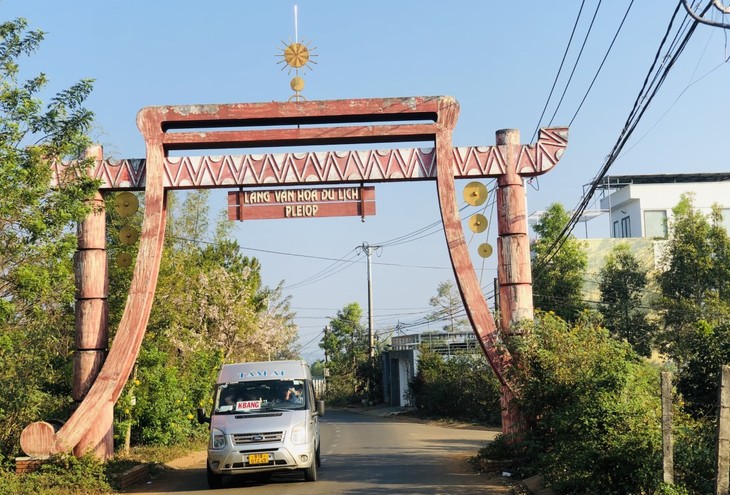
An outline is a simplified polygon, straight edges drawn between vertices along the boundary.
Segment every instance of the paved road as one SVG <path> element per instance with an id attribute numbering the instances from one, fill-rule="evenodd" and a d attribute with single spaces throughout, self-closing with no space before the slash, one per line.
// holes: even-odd
<path id="1" fill-rule="evenodd" d="M 322 420 L 322 464 L 317 482 L 304 482 L 301 473 L 276 474 L 266 481 L 236 477 L 227 478 L 223 490 L 207 491 L 204 453 L 193 454 L 185 460 L 177 463 L 178 468 L 147 484 L 131 488 L 126 493 L 167 494 L 196 494 L 213 493 L 224 495 L 244 492 L 259 495 L 318 494 L 349 495 L 492 494 L 509 493 L 499 479 L 492 479 L 473 473 L 465 460 L 499 432 L 481 428 L 444 426 L 393 418 L 330 410 Z"/>

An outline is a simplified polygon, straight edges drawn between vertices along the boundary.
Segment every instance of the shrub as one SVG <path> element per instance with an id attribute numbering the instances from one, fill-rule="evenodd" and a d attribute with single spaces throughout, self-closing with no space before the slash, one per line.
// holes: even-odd
<path id="1" fill-rule="evenodd" d="M 126 431 L 125 424 L 132 423 L 132 444 L 167 446 L 186 442 L 193 438 L 207 436 L 207 426 L 198 424 L 196 417 L 196 408 L 209 406 L 216 373 L 220 363 L 220 356 L 202 351 L 187 356 L 186 361 L 170 359 L 170 354 L 152 345 L 142 348 L 139 360 L 140 366 L 137 378 L 127 383 L 128 390 L 117 404 L 115 412 L 120 431 Z M 133 394 L 136 400 L 134 406 L 130 399 Z M 118 444 L 123 439 L 117 438 Z"/>
<path id="2" fill-rule="evenodd" d="M 50 461 L 42 465 L 38 471 L 22 475 L 18 475 L 7 469 L 0 472 L 0 495 L 65 495 L 111 493 L 112 489 L 107 480 L 104 465 L 91 455 L 77 458 L 69 454 L 60 454 L 52 457 Z"/>
<path id="3" fill-rule="evenodd" d="M 597 493 L 606 494 L 651 493 L 659 486 L 661 462 L 661 415 L 658 371 L 638 357 L 627 343 L 616 341 L 586 313 L 573 326 L 569 326 L 561 319 L 551 314 L 541 314 L 529 332 L 515 342 L 515 351 L 519 358 L 519 365 L 513 368 L 512 378 L 520 389 L 518 404 L 529 426 L 520 444 L 524 456 L 523 470 L 529 474 L 542 473 L 547 481 L 563 493 Z"/>
<path id="4" fill-rule="evenodd" d="M 331 406 L 344 406 L 350 404 L 355 404 L 361 402 L 355 390 L 357 383 L 354 377 L 350 375 L 344 375 L 334 374 L 327 378 L 327 382 L 324 398 Z"/>
<path id="5" fill-rule="evenodd" d="M 425 348 L 419 357 L 418 372 L 409 385 L 409 393 L 419 415 L 426 417 L 438 417 L 479 423 L 497 427 L 501 422 L 500 395 L 499 384 L 484 355 L 458 354 L 447 359 Z"/>
<path id="6" fill-rule="evenodd" d="M 653 495 L 690 495 L 690 492 L 685 488 L 681 486 L 677 485 L 670 485 L 665 483 L 661 483 L 655 491 Z"/>
<path id="7" fill-rule="evenodd" d="M 715 467 L 715 458 L 716 426 L 713 421 L 692 419 L 685 414 L 675 414 L 674 441 L 674 454 L 675 482 L 689 488 L 692 493 L 712 493 L 714 489 Z"/>

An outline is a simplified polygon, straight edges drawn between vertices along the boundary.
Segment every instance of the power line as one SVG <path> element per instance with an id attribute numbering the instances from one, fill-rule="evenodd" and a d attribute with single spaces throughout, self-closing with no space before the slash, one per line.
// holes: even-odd
<path id="1" fill-rule="evenodd" d="M 630 11 L 634 3 L 634 0 L 631 1 L 613 38 L 592 80 L 578 107 L 568 125 L 570 127 L 580 111 L 592 88 L 606 61 L 610 53 Z"/>
<path id="2" fill-rule="evenodd" d="M 652 63 L 630 113 L 616 142 L 593 181 L 576 208 L 574 208 L 571 218 L 549 247 L 546 255 L 535 267 L 535 276 L 539 277 L 547 264 L 555 255 L 566 241 L 589 203 L 599 184 L 617 158 L 641 119 L 681 53 L 682 53 L 698 24 L 694 22 L 677 46 L 673 44 L 673 48 L 664 55 L 662 63 L 657 73 L 653 72 L 661 57 L 662 51 L 672 31 L 681 3 L 678 3 Z M 685 31 L 681 27 L 680 32 Z"/>
<path id="3" fill-rule="evenodd" d="M 353 257 L 346 259 L 343 257 L 316 273 L 298 282 L 285 287 L 288 291 L 289 290 L 305 286 L 317 282 L 321 281 L 334 275 L 348 268 L 358 261 L 354 257 L 357 255 L 353 255 Z M 355 252 L 352 249 L 349 254 Z"/>
<path id="4" fill-rule="evenodd" d="M 564 89 L 560 99 L 550 120 L 548 126 L 552 125 L 552 123 L 562 103 L 574 75 L 583 53 L 584 48 L 591 33 L 596 18 L 602 2 L 603 1 L 599 0 L 587 31 L 570 75 Z"/>
<path id="5" fill-rule="evenodd" d="M 530 141 L 530 143 L 534 141 L 551 98 L 561 72 L 570 47 L 582 13 L 585 2 L 585 0 L 582 0 L 577 17 L 575 21 L 560 64 L 547 99 Z"/>

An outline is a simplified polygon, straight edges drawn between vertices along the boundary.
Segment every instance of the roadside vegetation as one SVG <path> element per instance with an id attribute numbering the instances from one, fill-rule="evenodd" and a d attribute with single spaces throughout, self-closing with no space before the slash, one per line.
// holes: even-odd
<path id="1" fill-rule="evenodd" d="M 527 424 L 524 434 L 516 438 L 501 438 L 481 451 L 478 458 L 512 460 L 519 477 L 542 473 L 548 484 L 562 493 L 641 494 L 705 494 L 713 492 L 718 378 L 721 365 L 730 362 L 730 239 L 722 226 L 719 208 L 707 216 L 694 208 L 691 196 L 685 196 L 673 210 L 674 215 L 660 271 L 642 267 L 625 246 L 618 246 L 607 258 L 600 277 L 601 302 L 597 305 L 557 292 L 542 300 L 570 306 L 571 310 L 555 311 L 544 305 L 533 323 L 526 325 L 522 336 L 509 344 L 520 360 L 511 377 L 521 392 L 517 400 Z M 673 417 L 675 484 L 663 484 L 659 374 L 663 370 L 672 370 L 676 384 Z M 652 351 L 660 351 L 660 359 L 647 359 Z"/>
<path id="2" fill-rule="evenodd" d="M 370 358 L 368 329 L 363 325 L 363 310 L 355 301 L 343 307 L 330 322 L 319 344 L 326 357 L 325 361 L 314 364 L 313 369 L 314 376 L 323 376 L 327 369 L 327 387 L 323 398 L 330 404 L 335 406 L 358 405 L 382 401 L 382 388 L 381 384 L 382 370 L 379 357 Z M 376 349 L 378 355 L 381 349 Z"/>
<path id="3" fill-rule="evenodd" d="M 165 245 L 154 306 L 135 370 L 115 408 L 115 444 L 119 457 L 106 465 L 88 457 L 57 456 L 34 473 L 16 477 L 12 469 L 23 427 L 34 421 L 69 417 L 74 404 L 71 399 L 75 329 L 73 255 L 76 248 L 75 225 L 91 211 L 87 203 L 99 185 L 78 172 L 67 175 L 57 187 L 49 190 L 52 162 L 73 160 L 82 168 L 94 117 L 84 106 L 93 84 L 87 79 L 53 93 L 44 74 L 27 76 L 19 64 L 39 49 L 44 33 L 30 29 L 22 18 L 0 24 L 0 340 L 0 494 L 98 494 L 114 490 L 110 475 L 136 463 L 161 463 L 189 448 L 202 448 L 208 430 L 196 422 L 196 408 L 209 409 L 216 371 L 225 362 L 296 358 L 294 315 L 280 287 L 263 286 L 258 259 L 243 255 L 224 218 L 211 222 L 207 191 L 169 195 Z M 527 428 L 518 438 L 503 438 L 484 449 L 479 456 L 513 460 L 520 476 L 538 473 L 562 493 L 641 494 L 702 494 L 712 492 L 717 381 L 721 365 L 730 362 L 730 241 L 717 208 L 708 216 L 694 208 L 691 195 L 676 205 L 661 269 L 642 267 L 627 248 L 619 246 L 610 254 L 600 275 L 600 302 L 585 301 L 580 293 L 587 260 L 583 244 L 570 237 L 556 254 L 550 249 L 569 217 L 563 206 L 553 204 L 535 228 L 541 237 L 534 245 L 534 292 L 537 315 L 509 345 L 519 361 L 511 377 L 519 391 L 518 400 Z M 500 421 L 499 388 L 483 356 L 461 355 L 447 359 L 425 349 L 410 393 L 420 415 L 495 425 Z M 372 403 L 382 400 L 380 358 L 371 356 L 361 307 L 355 302 L 339 310 L 320 343 L 328 358 L 313 368 L 329 371 L 326 399 L 333 405 Z M 141 226 L 141 213 L 126 219 L 115 216 L 111 196 L 107 205 L 110 289 L 108 300 L 111 336 L 122 315 L 133 269 L 113 263 L 118 253 L 136 254 L 136 247 L 120 245 L 117 234 L 122 225 Z M 658 376 L 661 369 L 671 369 L 675 376 L 675 486 L 661 483 L 661 444 Z M 455 331 L 464 325 L 452 288 L 445 282 L 431 301 L 434 321 L 446 321 L 445 331 Z"/>
<path id="4" fill-rule="evenodd" d="M 258 259 L 245 256 L 231 237 L 227 220 L 210 221 L 206 191 L 169 196 L 165 246 L 153 310 L 135 369 L 115 409 L 115 447 L 119 457 L 105 465 L 89 457 L 56 456 L 33 474 L 14 475 L 14 457 L 21 455 L 18 439 L 23 428 L 33 421 L 68 418 L 74 405 L 71 396 L 75 331 L 73 258 L 76 247 L 76 224 L 91 211 L 86 201 L 94 196 L 99 184 L 81 173 L 93 123 L 93 114 L 83 106 L 92 89 L 92 81 L 86 79 L 52 94 L 45 74 L 26 76 L 20 63 L 40 49 L 44 33 L 30 29 L 25 19 L 0 22 L 0 287 L 0 494 L 53 494 L 102 493 L 113 489 L 109 475 L 133 463 L 159 462 L 138 457 L 143 450 L 180 454 L 179 446 L 202 448 L 208 431 L 196 422 L 196 407 L 210 408 L 216 372 L 222 363 L 295 357 L 296 330 L 288 299 L 281 297 L 281 289 L 262 286 Z M 115 264 L 118 253 L 137 254 L 136 246 L 121 246 L 117 232 L 125 225 L 140 228 L 142 213 L 123 219 L 114 214 L 114 195 L 108 195 L 106 208 L 110 283 L 108 300 L 111 339 L 124 309 L 133 268 Z M 56 188 L 49 188 L 52 162 L 61 160 L 79 164 Z"/>
<path id="5" fill-rule="evenodd" d="M 484 354 L 464 353 L 446 358 L 424 347 L 419 357 L 418 371 L 409 385 L 411 403 L 415 404 L 415 413 L 422 417 L 452 420 L 497 427 L 501 424 L 500 386 Z"/>

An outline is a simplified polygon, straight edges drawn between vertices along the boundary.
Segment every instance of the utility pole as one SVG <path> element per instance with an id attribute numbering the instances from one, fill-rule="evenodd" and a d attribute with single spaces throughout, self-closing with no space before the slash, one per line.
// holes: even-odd
<path id="1" fill-rule="evenodd" d="M 372 277 L 371 259 L 371 255 L 374 250 L 381 249 L 383 246 L 372 246 L 365 242 L 359 247 L 367 256 L 367 270 L 368 292 L 368 319 L 369 341 L 369 356 L 372 360 L 375 356 L 374 339 L 373 308 Z"/>

